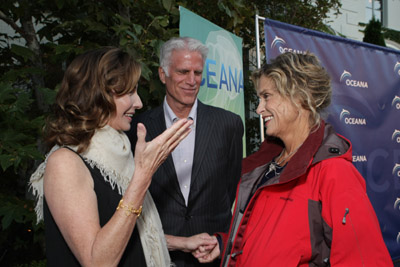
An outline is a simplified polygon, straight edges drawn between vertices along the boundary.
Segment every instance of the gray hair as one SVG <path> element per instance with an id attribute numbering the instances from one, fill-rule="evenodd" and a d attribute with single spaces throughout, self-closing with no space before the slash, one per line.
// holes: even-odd
<path id="1" fill-rule="evenodd" d="M 187 50 L 193 52 L 199 52 L 201 55 L 204 63 L 207 57 L 208 52 L 208 48 L 198 40 L 193 38 L 187 37 L 174 37 L 169 40 L 163 44 L 160 50 L 160 65 L 164 71 L 167 77 L 169 77 L 169 67 L 171 63 L 171 56 L 173 51 Z"/>

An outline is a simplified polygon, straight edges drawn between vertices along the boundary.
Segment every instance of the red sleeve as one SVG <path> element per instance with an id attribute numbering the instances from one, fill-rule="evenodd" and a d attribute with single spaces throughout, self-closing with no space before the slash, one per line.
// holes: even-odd
<path id="1" fill-rule="evenodd" d="M 366 193 L 365 181 L 352 163 L 341 158 L 324 160 L 319 177 L 321 182 L 320 193 L 320 197 L 322 204 L 322 216 L 325 221 L 332 229 L 331 255 L 330 260 L 331 266 L 393 266 L 391 258 L 383 239 L 378 221 L 374 210 Z"/>
<path id="2" fill-rule="evenodd" d="M 216 236 L 217 239 L 219 244 L 220 253 L 220 257 L 222 257 L 223 253 L 227 243 L 228 239 L 228 235 L 227 233 L 219 232 L 217 233 L 215 233 L 214 236 Z"/>

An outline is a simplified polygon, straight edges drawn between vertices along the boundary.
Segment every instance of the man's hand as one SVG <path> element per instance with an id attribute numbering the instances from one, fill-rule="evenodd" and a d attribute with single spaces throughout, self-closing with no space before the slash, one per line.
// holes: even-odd
<path id="1" fill-rule="evenodd" d="M 180 250 L 184 252 L 188 252 L 191 253 L 201 248 L 202 251 L 207 250 L 211 250 L 216 246 L 218 242 L 215 236 L 211 236 L 206 233 L 202 233 L 189 237 L 182 237 L 176 236 L 166 235 L 167 246 L 170 251 L 176 250 Z"/>
<path id="2" fill-rule="evenodd" d="M 192 255 L 196 258 L 197 258 L 200 263 L 209 263 L 213 261 L 218 257 L 220 256 L 220 250 L 218 242 L 213 246 L 210 245 L 206 246 L 199 246 L 196 250 L 192 252 Z"/>

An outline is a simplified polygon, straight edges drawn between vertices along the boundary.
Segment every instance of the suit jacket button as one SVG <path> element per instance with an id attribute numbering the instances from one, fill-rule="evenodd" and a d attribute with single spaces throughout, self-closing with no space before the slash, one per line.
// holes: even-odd
<path id="1" fill-rule="evenodd" d="M 185 220 L 188 221 L 194 216 L 189 215 L 185 215 Z"/>

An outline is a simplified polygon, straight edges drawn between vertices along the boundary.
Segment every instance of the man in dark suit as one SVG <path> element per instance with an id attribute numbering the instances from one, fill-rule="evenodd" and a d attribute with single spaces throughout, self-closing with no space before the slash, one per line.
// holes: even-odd
<path id="1" fill-rule="evenodd" d="M 162 105 L 137 116 L 134 120 L 129 135 L 133 149 L 136 143 L 136 123 L 141 122 L 146 126 L 147 132 L 146 140 L 150 141 L 172 125 L 175 120 L 182 118 L 189 118 L 194 120 L 192 131 L 172 153 L 154 175 L 150 188 L 149 188 L 161 218 L 169 249 L 174 250 L 174 243 L 179 242 L 179 238 L 192 236 L 199 233 L 228 232 L 231 216 L 231 212 L 241 171 L 243 125 L 239 116 L 231 112 L 201 103 L 197 98 L 202 78 L 203 68 L 209 49 L 196 39 L 186 38 L 174 38 L 166 42 L 161 49 L 160 58 L 159 76 L 161 81 L 166 87 L 166 96 Z M 189 253 L 178 251 L 170 251 L 172 261 L 178 266 L 196 266 L 201 264 Z M 215 261 L 213 266 L 219 265 Z"/>

